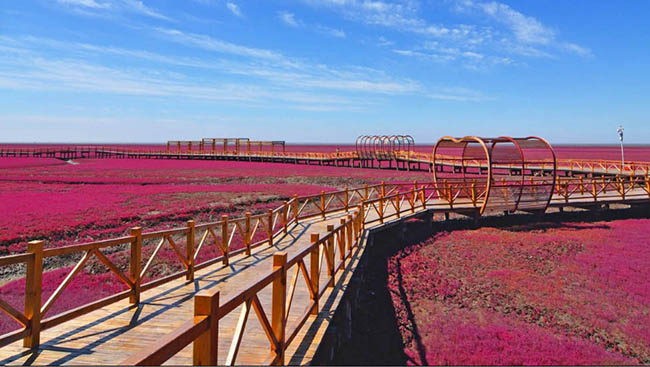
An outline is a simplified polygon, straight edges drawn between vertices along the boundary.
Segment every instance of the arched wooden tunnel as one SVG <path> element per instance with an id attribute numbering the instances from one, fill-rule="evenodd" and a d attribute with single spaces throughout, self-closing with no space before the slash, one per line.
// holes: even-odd
<path id="1" fill-rule="evenodd" d="M 472 202 L 481 215 L 486 209 L 509 211 L 521 210 L 526 211 L 544 211 L 550 203 L 557 175 L 556 155 L 551 145 L 544 139 L 537 137 L 514 138 L 510 137 L 487 138 L 472 136 L 457 138 L 446 136 L 439 139 L 433 149 L 433 173 L 436 184 L 442 187 L 456 183 L 457 191 L 453 193 L 455 199 L 465 199 Z"/>

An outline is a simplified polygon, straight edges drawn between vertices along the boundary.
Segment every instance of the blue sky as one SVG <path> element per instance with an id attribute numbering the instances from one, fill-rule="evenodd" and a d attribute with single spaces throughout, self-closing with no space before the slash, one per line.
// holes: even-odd
<path id="1" fill-rule="evenodd" d="M 649 1 L 546 0 L 510 2 L 471 0 L 178 0 L 2 0 L 0 7 L 0 142 L 156 142 L 207 137 L 244 137 L 302 142 L 352 142 L 360 134 L 412 134 L 418 142 L 433 142 L 443 135 L 523 136 L 540 135 L 555 143 L 616 143 L 616 125 L 624 124 L 628 143 L 650 143 Z"/>

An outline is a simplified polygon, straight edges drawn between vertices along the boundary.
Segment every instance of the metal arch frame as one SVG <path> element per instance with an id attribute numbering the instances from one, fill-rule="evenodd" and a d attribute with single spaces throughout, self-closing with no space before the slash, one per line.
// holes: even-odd
<path id="1" fill-rule="evenodd" d="M 360 159 L 377 159 L 382 160 L 397 159 L 397 152 L 405 149 L 410 152 L 415 143 L 414 138 L 410 135 L 359 135 L 355 141 L 355 148 Z"/>
<path id="2" fill-rule="evenodd" d="M 525 173 L 524 171 L 526 162 L 524 154 L 517 140 L 511 137 L 507 136 L 501 136 L 498 138 L 493 140 L 491 147 L 491 154 L 499 143 L 509 142 L 513 144 L 516 148 L 519 154 L 520 159 L 521 163 L 521 179 L 519 187 L 519 193 L 515 205 L 515 210 L 519 209 L 519 206 L 523 192 L 523 190 L 525 183 Z"/>
<path id="3" fill-rule="evenodd" d="M 441 180 L 436 169 L 439 155 L 438 148 L 445 142 L 450 143 L 458 148 L 462 148 L 461 158 L 460 156 L 462 177 L 463 182 L 467 182 L 468 178 L 466 172 L 466 163 L 469 159 L 465 156 L 469 145 L 478 143 L 482 148 L 487 164 L 487 175 L 481 175 L 479 170 L 479 176 L 485 177 L 485 194 L 478 215 L 482 215 L 488 206 L 491 192 L 493 188 L 494 174 L 494 165 L 500 162 L 495 162 L 493 154 L 498 148 L 498 145 L 505 143 L 513 144 L 518 154 L 521 163 L 520 180 L 514 181 L 519 183 L 519 190 L 514 208 L 516 210 L 520 209 L 521 201 L 523 195 L 523 191 L 526 186 L 525 173 L 526 166 L 528 161 L 525 153 L 527 149 L 522 147 L 521 141 L 535 140 L 541 142 L 549 151 L 553 161 L 552 187 L 554 187 L 557 181 L 557 158 L 553 148 L 548 141 L 540 137 L 534 136 L 530 136 L 523 138 L 514 138 L 507 136 L 503 136 L 496 138 L 485 138 L 474 136 L 467 136 L 460 138 L 456 138 L 449 136 L 444 136 L 438 140 L 433 149 L 433 176 L 435 184 L 439 184 Z M 552 199 L 553 191 L 551 188 L 548 198 L 544 203 L 544 209 L 548 208 Z"/>
<path id="4" fill-rule="evenodd" d="M 465 149 L 470 142 L 477 142 L 483 149 L 487 162 L 487 170 L 488 168 L 486 184 L 485 195 L 479 211 L 479 215 L 482 215 L 486 208 L 491 190 L 492 186 L 492 172 L 491 153 L 483 139 L 475 136 L 467 136 L 460 138 L 456 138 L 449 136 L 445 136 L 440 138 L 433 148 L 433 170 L 434 182 L 437 186 L 439 182 L 436 167 L 436 161 L 437 151 L 441 143 L 446 141 L 461 145 L 462 143 L 463 154 L 461 158 L 463 177 L 463 181 L 465 181 Z"/>
<path id="5" fill-rule="evenodd" d="M 547 140 L 541 137 L 537 136 L 528 136 L 524 138 L 516 138 L 514 139 L 527 140 L 535 140 L 539 141 L 545 145 L 551 154 L 553 162 L 552 184 L 550 192 L 549 197 L 545 206 L 545 210 L 547 209 L 551 202 L 554 190 L 557 180 L 557 157 L 553 147 Z"/>
<path id="6" fill-rule="evenodd" d="M 380 137 L 381 143 L 381 159 L 390 159 L 394 158 L 394 153 L 393 155 L 392 147 L 391 136 L 382 136 Z"/>

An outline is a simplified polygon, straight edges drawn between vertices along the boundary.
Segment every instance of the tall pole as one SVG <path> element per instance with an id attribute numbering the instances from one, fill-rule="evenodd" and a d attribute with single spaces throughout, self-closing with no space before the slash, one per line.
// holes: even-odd
<path id="1" fill-rule="evenodd" d="M 618 132 L 620 142 L 621 150 L 622 169 L 623 169 L 625 164 L 624 155 L 623 139 L 624 133 L 624 129 L 622 125 L 619 125 L 617 129 L 617 134 Z"/>

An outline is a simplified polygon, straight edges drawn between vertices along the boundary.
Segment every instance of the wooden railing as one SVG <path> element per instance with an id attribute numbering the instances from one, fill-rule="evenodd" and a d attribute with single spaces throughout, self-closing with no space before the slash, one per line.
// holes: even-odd
<path id="1" fill-rule="evenodd" d="M 145 232 L 139 227 L 132 228 L 128 236 L 44 250 L 42 241 L 29 242 L 27 253 L 0 257 L 0 266 L 15 266 L 25 263 L 27 271 L 24 312 L 18 311 L 15 307 L 0 299 L 0 309 L 20 325 L 19 330 L 0 336 L 0 347 L 23 338 L 25 346 L 38 347 L 40 331 L 48 329 L 79 316 L 126 298 L 135 305 L 139 302 L 141 292 L 180 277 L 192 280 L 196 270 L 221 262 L 226 266 L 232 256 L 242 253 L 249 255 L 254 247 L 265 245 L 272 246 L 277 236 L 287 233 L 289 226 L 314 217 L 324 218 L 330 213 L 356 210 L 364 222 L 371 212 L 377 213 L 373 217 L 381 223 L 387 218 L 426 209 L 435 209 L 449 212 L 459 209 L 478 209 L 488 193 L 486 185 L 475 181 L 450 180 L 434 183 L 383 183 L 301 197 L 295 196 L 278 207 L 265 213 L 234 218 L 223 216 L 220 221 L 198 224 L 188 221 L 184 227 L 159 231 Z M 570 203 L 583 204 L 603 202 L 621 202 L 635 200 L 650 200 L 650 177 L 617 176 L 592 178 L 559 178 L 554 186 L 554 197 L 550 204 L 562 205 Z M 96 258 L 126 286 L 124 291 L 55 315 L 47 315 L 69 284 L 91 258 Z M 43 259 L 61 256 L 80 256 L 79 260 L 51 295 L 41 305 Z M 183 270 L 154 280 L 150 275 L 158 255 L 165 246 L 172 250 Z M 500 210 L 500 202 L 505 208 L 512 197 L 512 182 L 504 181 L 491 183 L 490 196 L 502 196 L 491 209 Z M 123 271 L 106 255 L 106 251 L 129 251 L 127 271 Z M 526 187 L 534 197 L 535 190 L 550 190 L 550 181 L 541 179 Z M 216 246 L 218 256 L 201 261 L 201 251 L 211 246 Z M 234 248 L 234 244 L 241 244 L 241 248 Z"/>
<path id="2" fill-rule="evenodd" d="M 183 227 L 144 233 L 142 227 L 132 227 L 128 236 L 49 249 L 43 249 L 44 241 L 30 242 L 27 254 L 0 257 L 0 266 L 14 266 L 21 263 L 27 263 L 25 314 L 20 314 L 8 303 L 0 299 L 0 309 L 20 324 L 21 330 L 0 336 L 0 347 L 24 337 L 26 346 L 38 346 L 40 332 L 128 297 L 132 304 L 139 304 L 141 292 L 184 276 L 189 281 L 194 279 L 194 271 L 219 262 L 228 265 L 230 257 L 242 253 L 250 255 L 251 249 L 263 245 L 272 246 L 276 237 L 287 233 L 289 226 L 303 220 L 343 210 L 348 210 L 363 200 L 377 197 L 386 190 L 386 183 L 379 184 L 301 197 L 295 196 L 278 207 L 263 214 L 246 213 L 243 217 L 233 218 L 223 215 L 220 221 L 198 224 L 191 220 Z M 112 273 L 126 286 L 127 290 L 55 315 L 44 317 L 91 258 L 95 258 Z M 49 298 L 41 304 L 43 259 L 62 256 L 81 256 Z M 164 248 L 171 248 L 183 270 L 157 279 L 148 279 L 160 251 Z M 103 249 L 129 251 L 128 274 L 124 272 L 104 253 Z M 200 262 L 199 253 L 210 246 L 217 246 L 219 256 Z M 233 244 L 241 244 L 241 248 L 233 249 Z"/>
<path id="3" fill-rule="evenodd" d="M 22 254 L 5 256 L 0 258 L 0 266 L 15 266 L 21 264 L 26 264 L 26 286 L 24 314 L 13 307 L 8 303 L 0 299 L 0 309 L 7 314 L 20 325 L 20 329 L 3 335 L 0 339 L 0 348 L 13 342 L 24 338 L 24 346 L 29 347 L 39 344 L 39 340 L 29 337 L 32 335 L 38 335 L 38 329 L 40 326 L 40 321 L 38 318 L 38 312 L 34 312 L 41 307 L 33 303 L 37 299 L 40 306 L 41 293 L 34 293 L 40 291 L 40 287 L 35 286 L 42 280 L 35 278 L 42 273 L 35 267 L 42 262 L 37 260 L 41 255 L 42 241 L 33 241 L 28 244 L 28 253 Z"/>
<path id="4" fill-rule="evenodd" d="M 160 365 L 189 345 L 193 344 L 193 365 L 218 365 L 218 349 L 219 321 L 240 307 L 240 314 L 225 361 L 225 365 L 232 365 L 236 362 L 242 343 L 251 308 L 253 309 L 269 341 L 269 355 L 265 364 L 285 365 L 285 351 L 295 339 L 301 329 L 310 318 L 318 314 L 320 301 L 327 291 L 335 286 L 336 280 L 358 247 L 363 228 L 362 216 L 356 211 L 341 220 L 339 226 L 328 226 L 328 232 L 322 238 L 317 232 L 310 235 L 311 244 L 289 260 L 285 252 L 274 253 L 272 268 L 268 273 L 220 305 L 219 292 L 201 291 L 195 297 L 194 317 L 155 344 L 125 360 L 122 364 L 133 365 Z M 308 305 L 290 326 L 287 321 L 293 302 L 298 278 L 303 278 L 307 286 Z M 270 321 L 258 296 L 266 287 L 271 287 L 272 295 Z M 326 267 L 327 281 L 320 285 L 322 269 Z M 288 274 L 293 274 L 290 281 Z"/>

